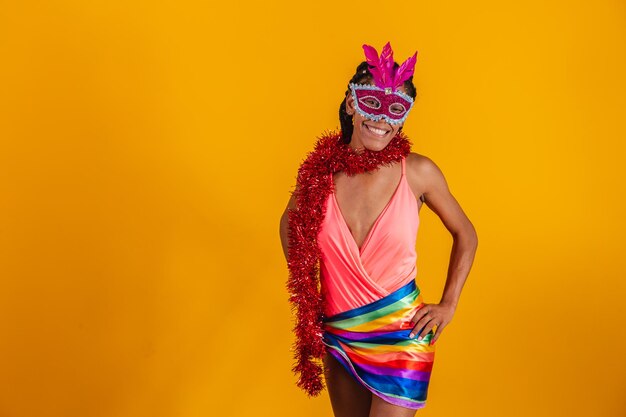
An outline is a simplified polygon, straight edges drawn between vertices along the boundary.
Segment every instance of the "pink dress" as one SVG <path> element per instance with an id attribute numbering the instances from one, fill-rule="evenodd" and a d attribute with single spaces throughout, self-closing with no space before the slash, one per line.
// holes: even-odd
<path id="1" fill-rule="evenodd" d="M 365 239 L 362 248 L 358 247 L 339 208 L 333 191 L 326 202 L 326 213 L 318 238 L 321 251 L 320 264 L 321 290 L 324 296 L 324 343 L 328 350 L 357 381 L 375 395 L 392 404 L 412 409 L 425 408 L 435 353 L 435 345 L 431 343 L 434 333 L 433 328 L 420 340 L 408 336 L 415 325 L 411 319 L 424 304 L 421 292 L 415 281 L 417 272 L 415 247 L 419 221 L 418 204 L 406 178 L 405 160 L 403 157 L 401 178 L 392 197 L 379 215 Z"/>
<path id="2" fill-rule="evenodd" d="M 334 191 L 334 183 L 331 176 L 332 190 L 326 202 L 326 214 L 321 226 L 318 241 L 321 250 L 320 269 L 321 291 L 325 298 L 325 316 L 331 316 L 367 304 L 384 297 L 415 279 L 417 274 L 416 263 L 417 257 L 415 249 L 419 221 L 418 204 L 406 178 L 406 162 L 404 157 L 401 161 L 402 173 L 399 183 L 393 195 L 376 220 L 365 239 L 361 248 L 358 247 L 339 208 Z"/>

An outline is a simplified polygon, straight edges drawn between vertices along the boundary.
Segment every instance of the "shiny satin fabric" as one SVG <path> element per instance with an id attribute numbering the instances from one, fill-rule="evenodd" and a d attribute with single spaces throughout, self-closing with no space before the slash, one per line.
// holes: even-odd
<path id="1" fill-rule="evenodd" d="M 412 327 L 411 319 L 417 310 L 423 303 L 421 293 L 415 282 L 411 280 L 401 288 L 371 303 L 323 319 L 324 342 L 330 354 L 334 356 L 353 377 L 370 391 L 390 403 L 412 409 L 425 408 L 430 379 L 434 361 L 435 345 L 430 344 L 433 333 L 433 329 L 420 340 L 408 337 Z"/>

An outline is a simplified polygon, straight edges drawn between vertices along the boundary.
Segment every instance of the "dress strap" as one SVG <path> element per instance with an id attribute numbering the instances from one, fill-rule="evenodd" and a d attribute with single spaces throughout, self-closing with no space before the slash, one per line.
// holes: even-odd
<path id="1" fill-rule="evenodd" d="M 402 176 L 405 177 L 406 177 L 406 157 L 404 157 L 401 159 L 402 167 Z M 421 194 L 419 198 L 422 202 L 423 203 L 425 203 L 425 198 L 424 194 Z"/>

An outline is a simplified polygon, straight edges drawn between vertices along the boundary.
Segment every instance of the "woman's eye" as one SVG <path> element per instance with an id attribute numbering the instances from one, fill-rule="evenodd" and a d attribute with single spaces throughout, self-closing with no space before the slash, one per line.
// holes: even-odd
<path id="1" fill-rule="evenodd" d="M 381 107 L 381 105 L 379 101 L 373 98 L 369 97 L 365 97 L 360 100 L 364 105 L 370 108 L 377 109 Z"/>
<path id="2" fill-rule="evenodd" d="M 394 105 L 390 106 L 390 112 L 398 115 L 403 113 L 406 111 L 405 107 L 399 104 L 392 104 Z"/>

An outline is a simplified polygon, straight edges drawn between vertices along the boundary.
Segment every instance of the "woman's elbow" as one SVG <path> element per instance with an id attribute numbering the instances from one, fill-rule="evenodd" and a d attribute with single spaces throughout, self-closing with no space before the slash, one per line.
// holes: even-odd
<path id="1" fill-rule="evenodd" d="M 477 232 L 475 228 L 469 221 L 465 226 L 453 233 L 453 239 L 461 241 L 468 245 L 474 247 L 472 248 L 477 248 L 478 244 L 478 237 Z"/>

